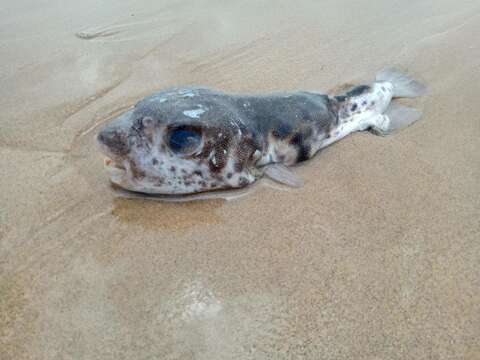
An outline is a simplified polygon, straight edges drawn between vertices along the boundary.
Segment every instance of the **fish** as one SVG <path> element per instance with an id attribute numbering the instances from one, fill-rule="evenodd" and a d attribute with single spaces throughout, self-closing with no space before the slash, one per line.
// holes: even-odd
<path id="1" fill-rule="evenodd" d="M 121 115 L 105 124 L 98 133 L 96 139 L 101 151 L 105 157 L 104 166 L 112 184 L 129 193 L 164 197 L 172 196 L 197 195 L 202 193 L 246 188 L 265 176 L 277 182 L 293 187 L 301 187 L 304 183 L 294 172 L 292 167 L 312 158 L 322 149 L 357 131 L 369 131 L 376 135 L 386 136 L 417 121 L 423 115 L 419 110 L 394 103 L 394 99 L 402 97 L 417 97 L 426 93 L 426 86 L 394 68 L 387 68 L 378 73 L 374 81 L 367 85 L 360 85 L 338 95 L 333 95 L 310 91 L 280 92 L 261 94 L 235 94 L 200 86 L 174 87 L 157 92 L 142 99 Z"/>

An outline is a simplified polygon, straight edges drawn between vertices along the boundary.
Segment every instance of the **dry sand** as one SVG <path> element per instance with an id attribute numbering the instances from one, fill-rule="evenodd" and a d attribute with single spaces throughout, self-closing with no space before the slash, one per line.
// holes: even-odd
<path id="1" fill-rule="evenodd" d="M 439 0 L 311 1 L 105 1 L 4 0 L 0 10 L 0 174 L 0 359 L 480 359 L 480 118 L 480 2 Z M 407 102 L 424 110 L 423 120 L 402 132 L 383 139 L 366 133 L 351 135 L 296 170 L 307 183 L 303 189 L 282 191 L 262 185 L 254 194 L 235 201 L 218 200 L 181 204 L 171 204 L 114 198 L 93 139 L 99 125 L 154 90 L 173 85 L 200 84 L 233 91 L 260 91 L 297 89 L 328 90 L 339 85 L 371 80 L 377 70 L 388 64 L 396 64 L 431 87 L 429 96 Z"/>

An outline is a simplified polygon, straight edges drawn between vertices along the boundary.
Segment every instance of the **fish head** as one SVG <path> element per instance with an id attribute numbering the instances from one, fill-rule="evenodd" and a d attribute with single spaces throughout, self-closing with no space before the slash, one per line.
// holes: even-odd
<path id="1" fill-rule="evenodd" d="M 213 190 L 244 187 L 256 180 L 254 165 L 260 156 L 260 146 L 253 133 L 243 126 L 238 114 L 223 99 L 192 91 L 181 90 L 157 93 L 142 100 L 131 109 L 105 125 L 96 136 L 100 149 L 106 157 L 105 167 L 110 177 L 111 182 L 127 190 L 150 194 L 189 194 Z"/>

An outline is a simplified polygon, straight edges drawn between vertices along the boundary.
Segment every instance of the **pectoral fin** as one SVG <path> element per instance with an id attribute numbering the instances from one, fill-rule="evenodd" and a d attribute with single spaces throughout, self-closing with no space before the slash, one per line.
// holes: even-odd
<path id="1" fill-rule="evenodd" d="M 303 180 L 298 176 L 288 167 L 282 164 L 269 164 L 262 168 L 264 175 L 268 176 L 271 179 L 277 182 L 288 186 L 297 188 L 303 186 L 304 184 Z"/>

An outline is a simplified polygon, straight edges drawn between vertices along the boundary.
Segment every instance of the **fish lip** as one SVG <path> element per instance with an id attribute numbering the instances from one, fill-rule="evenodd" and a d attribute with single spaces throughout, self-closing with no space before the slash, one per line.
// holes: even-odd
<path id="1" fill-rule="evenodd" d="M 105 145 L 99 142 L 98 143 L 98 147 L 100 148 L 100 152 L 104 155 L 103 162 L 104 168 L 108 171 L 116 169 L 125 171 L 126 172 L 127 170 L 123 164 L 122 165 L 123 160 L 119 159 L 113 154 L 109 150 Z"/>
<path id="2" fill-rule="evenodd" d="M 128 174 L 128 170 L 118 162 L 108 157 L 104 157 L 104 169 L 108 175 L 111 184 L 124 188 L 128 189 L 130 186 L 129 178 Z"/>
<path id="3" fill-rule="evenodd" d="M 108 169 L 114 168 L 117 169 L 126 171 L 127 169 L 122 164 L 108 156 L 105 156 L 104 159 L 104 167 Z"/>
<path id="4" fill-rule="evenodd" d="M 100 152 L 104 157 L 103 164 L 105 169 L 109 169 L 113 168 L 120 169 L 126 171 L 126 167 L 122 165 L 123 160 L 113 153 L 109 147 L 101 141 L 99 140 L 98 135 L 100 134 L 97 134 L 96 139 L 96 143 L 97 147 Z"/>

